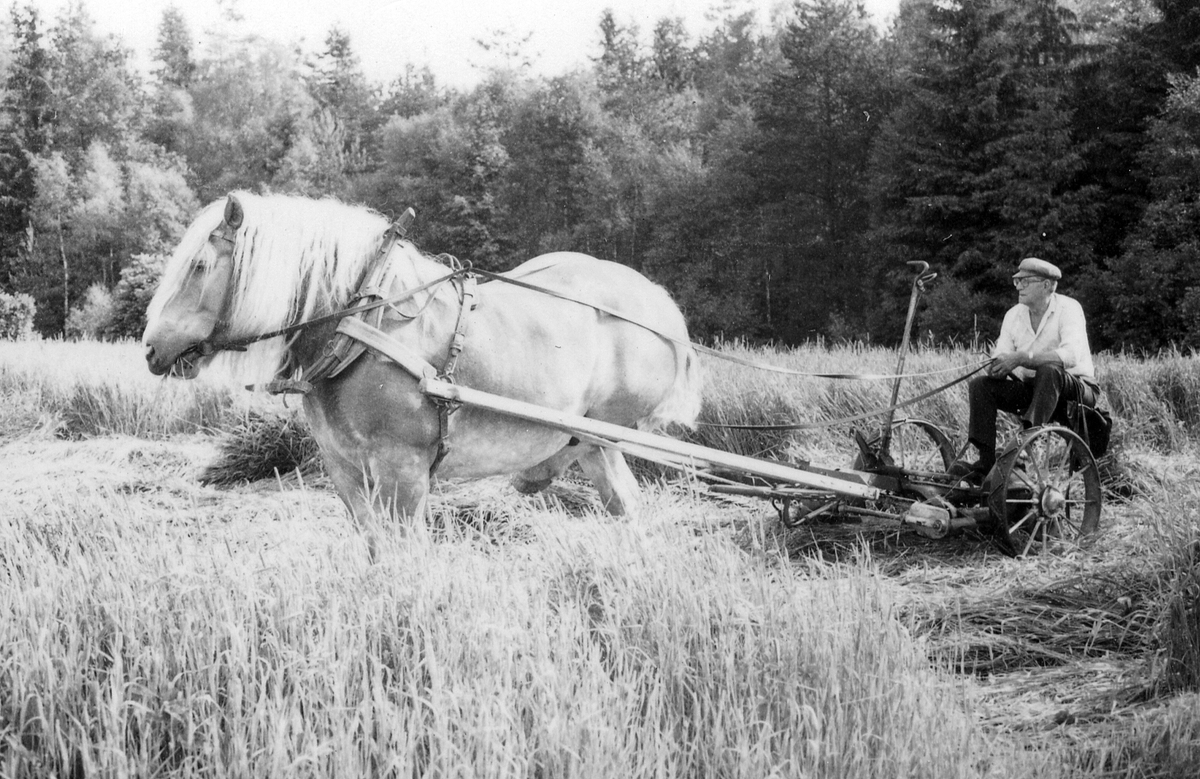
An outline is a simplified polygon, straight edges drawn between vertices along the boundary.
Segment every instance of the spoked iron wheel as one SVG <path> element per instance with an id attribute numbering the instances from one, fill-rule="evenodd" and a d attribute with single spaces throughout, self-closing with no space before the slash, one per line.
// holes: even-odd
<path id="1" fill-rule="evenodd" d="M 1006 449 L 989 475 L 987 485 L 989 510 L 996 525 L 997 540 L 1005 552 L 1015 556 L 1065 551 L 1083 545 L 1099 528 L 1102 499 L 1099 474 L 1094 457 L 1085 442 L 1071 430 L 1058 426 L 1045 426 L 1025 432 Z"/>
<path id="2" fill-rule="evenodd" d="M 948 436 L 935 424 L 922 419 L 899 419 L 892 424 L 888 456 L 890 460 L 887 464 L 915 474 L 944 474 L 954 459 L 955 453 L 953 445 Z M 854 460 L 853 468 L 861 471 L 866 465 L 860 452 Z M 877 435 L 867 443 L 874 449 L 878 447 L 881 436 Z"/>

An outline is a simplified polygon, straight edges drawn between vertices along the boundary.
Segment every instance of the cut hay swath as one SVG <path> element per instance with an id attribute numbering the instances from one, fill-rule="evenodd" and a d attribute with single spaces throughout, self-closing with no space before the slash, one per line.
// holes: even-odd
<path id="1" fill-rule="evenodd" d="M 250 410 L 243 419 L 224 432 L 219 458 L 205 468 L 200 477 L 201 483 L 208 485 L 233 485 L 274 478 L 293 471 L 298 471 L 305 476 L 320 471 L 319 451 L 305 424 L 297 415 L 283 416 Z"/>

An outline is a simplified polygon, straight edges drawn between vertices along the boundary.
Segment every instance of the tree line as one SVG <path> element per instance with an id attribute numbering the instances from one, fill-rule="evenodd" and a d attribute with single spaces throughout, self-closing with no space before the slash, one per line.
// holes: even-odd
<path id="1" fill-rule="evenodd" d="M 1008 277 L 1021 256 L 1038 255 L 1064 268 L 1063 291 L 1083 301 L 1097 348 L 1151 349 L 1200 345 L 1200 5 L 1181 0 L 904 0 L 890 29 L 881 32 L 855 0 L 796 0 L 785 15 L 768 22 L 728 4 L 715 10 L 710 30 L 693 37 L 678 18 L 662 18 L 645 32 L 607 11 L 597 20 L 595 56 L 588 66 L 552 77 L 533 76 L 519 40 L 488 42 L 505 57 L 468 90 L 440 85 L 428 67 L 412 63 L 385 85 L 368 80 L 348 35 L 335 26 L 315 53 L 250 34 L 230 5 L 218 25 L 197 37 L 179 8 L 163 11 L 149 74 L 141 75 L 121 40 L 100 35 L 81 1 L 47 21 L 31 2 L 10 7 L 0 59 L 0 292 L 33 298 L 38 331 L 137 335 L 161 263 L 201 205 L 236 189 L 337 197 L 395 215 L 412 205 L 419 215 L 413 236 L 421 247 L 501 271 L 545 250 L 575 249 L 631 265 L 667 287 L 684 308 L 696 337 L 799 342 L 814 338 L 895 341 L 903 321 L 912 260 L 929 262 L 939 274 L 918 318 L 922 337 L 963 342 L 994 337 L 1004 310 L 1015 300 Z"/>

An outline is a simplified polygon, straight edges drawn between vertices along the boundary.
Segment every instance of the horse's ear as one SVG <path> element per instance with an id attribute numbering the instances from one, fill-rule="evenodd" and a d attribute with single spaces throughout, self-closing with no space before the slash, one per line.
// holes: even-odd
<path id="1" fill-rule="evenodd" d="M 227 201 L 224 212 L 224 220 L 227 225 L 235 230 L 239 228 L 243 222 L 244 216 L 243 208 L 235 195 L 229 195 Z"/>

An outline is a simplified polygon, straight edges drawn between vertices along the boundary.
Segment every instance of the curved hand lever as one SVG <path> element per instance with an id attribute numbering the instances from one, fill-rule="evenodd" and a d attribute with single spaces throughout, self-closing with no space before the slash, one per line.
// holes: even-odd
<path id="1" fill-rule="evenodd" d="M 925 284 L 933 280 L 938 276 L 937 272 L 929 272 L 929 263 L 922 261 L 908 261 L 907 265 L 914 269 L 916 274 L 913 284 L 923 291 Z"/>

